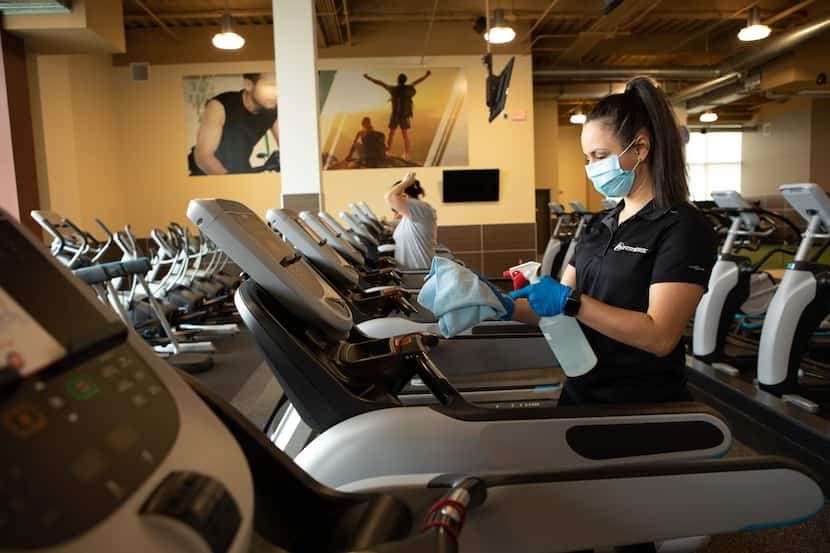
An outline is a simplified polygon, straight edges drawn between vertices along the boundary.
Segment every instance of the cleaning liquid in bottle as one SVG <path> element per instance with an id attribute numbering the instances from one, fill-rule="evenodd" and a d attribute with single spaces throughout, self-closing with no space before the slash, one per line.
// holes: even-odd
<path id="1" fill-rule="evenodd" d="M 544 317 L 540 319 L 539 326 L 565 374 L 569 377 L 576 377 L 584 375 L 596 365 L 597 359 L 578 322 L 574 317 L 562 314 L 551 317 Z"/>

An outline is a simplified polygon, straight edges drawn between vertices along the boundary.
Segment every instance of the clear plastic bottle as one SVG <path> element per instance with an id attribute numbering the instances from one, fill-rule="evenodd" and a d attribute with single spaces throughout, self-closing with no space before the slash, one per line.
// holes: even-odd
<path id="1" fill-rule="evenodd" d="M 597 358 L 575 318 L 562 314 L 553 317 L 544 317 L 540 319 L 539 326 L 565 374 L 569 377 L 576 377 L 586 374 L 597 364 Z"/>

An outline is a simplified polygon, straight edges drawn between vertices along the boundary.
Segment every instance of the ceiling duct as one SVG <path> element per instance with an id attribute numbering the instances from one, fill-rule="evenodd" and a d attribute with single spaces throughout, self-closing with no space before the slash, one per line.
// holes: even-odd
<path id="1" fill-rule="evenodd" d="M 588 67 L 580 66 L 578 67 L 559 67 L 536 69 L 532 72 L 535 79 L 545 78 L 557 81 L 592 80 L 610 80 L 615 81 L 624 80 L 641 75 L 648 75 L 658 79 L 667 80 L 694 80 L 711 79 L 719 74 L 715 68 L 699 67 L 634 67 L 630 66 Z"/>
<path id="2" fill-rule="evenodd" d="M 746 83 L 738 84 L 751 69 L 790 51 L 796 47 L 830 29 L 830 14 L 811 22 L 767 40 L 755 46 L 749 51 L 729 59 L 717 66 L 705 67 L 627 67 L 623 66 L 599 67 L 556 67 L 535 69 L 532 74 L 539 85 L 547 81 L 615 81 L 628 79 L 640 75 L 648 75 L 661 80 L 682 80 L 686 81 L 701 80 L 705 81 L 680 90 L 671 95 L 671 99 L 675 104 L 706 96 L 701 101 L 691 103 L 694 107 L 723 105 L 730 98 L 736 99 L 745 97 L 759 90 L 760 80 L 757 74 L 751 75 Z M 726 91 L 714 93 L 725 87 L 730 87 Z"/>
<path id="3" fill-rule="evenodd" d="M 64 14 L 72 12 L 72 4 L 71 0 L 10 0 L 0 2 L 0 12 L 9 15 L 25 15 L 48 14 Z"/>
<path id="4" fill-rule="evenodd" d="M 698 114 L 715 108 L 719 106 L 732 103 L 757 93 L 760 92 L 761 82 L 761 76 L 759 72 L 756 72 L 747 77 L 746 79 L 739 83 L 723 87 L 707 94 L 689 100 L 686 104 L 688 114 Z"/>
<path id="5" fill-rule="evenodd" d="M 693 123 L 687 125 L 689 131 L 696 132 L 753 132 L 758 130 L 758 126 L 753 123 L 750 122 L 746 123 L 738 123 L 714 124 L 716 125 L 708 124 L 704 125 Z"/>
<path id="6" fill-rule="evenodd" d="M 729 59 L 715 68 L 720 76 L 712 80 L 689 87 L 672 95 L 671 100 L 676 103 L 692 99 L 714 91 L 738 81 L 743 73 L 753 67 L 761 65 L 793 49 L 811 39 L 830 29 L 830 14 L 814 21 L 770 39 L 754 47 L 748 52 Z"/>

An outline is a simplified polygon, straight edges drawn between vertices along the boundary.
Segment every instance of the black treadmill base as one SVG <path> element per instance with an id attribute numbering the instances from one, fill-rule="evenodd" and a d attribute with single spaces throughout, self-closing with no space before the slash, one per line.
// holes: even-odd
<path id="1" fill-rule="evenodd" d="M 749 375 L 734 377 L 722 373 L 695 359 L 687 367 L 687 375 L 692 393 L 696 400 L 710 404 L 727 418 L 736 438 L 759 453 L 772 453 L 794 458 L 813 469 L 823 481 L 822 485 L 830 485 L 830 421 L 789 404 L 773 395 L 758 389 L 752 382 Z"/>

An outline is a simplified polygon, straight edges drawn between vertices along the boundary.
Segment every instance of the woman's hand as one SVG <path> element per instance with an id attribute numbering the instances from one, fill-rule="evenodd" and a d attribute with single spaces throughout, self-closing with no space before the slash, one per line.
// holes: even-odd
<path id="1" fill-rule="evenodd" d="M 522 298 L 526 298 L 532 310 L 538 315 L 542 317 L 549 317 L 558 315 L 562 313 L 567 298 L 571 291 L 571 288 L 545 275 L 536 283 L 516 291 L 510 292 L 509 296 L 514 300 Z"/>

